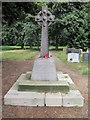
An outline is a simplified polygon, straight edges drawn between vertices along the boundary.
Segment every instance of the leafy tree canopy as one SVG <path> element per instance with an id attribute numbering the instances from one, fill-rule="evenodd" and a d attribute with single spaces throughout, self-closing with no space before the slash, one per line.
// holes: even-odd
<path id="1" fill-rule="evenodd" d="M 35 21 L 35 16 L 42 8 L 42 6 L 46 6 L 47 5 L 49 10 L 55 15 L 55 20 L 49 28 L 49 41 L 50 45 L 52 45 L 56 46 L 56 49 L 58 49 L 58 46 L 61 45 L 66 45 L 69 47 L 81 48 L 84 50 L 86 50 L 89 45 L 88 41 L 89 39 L 89 31 L 88 20 L 89 22 L 88 10 L 90 6 L 89 3 L 66 3 L 48 2 L 47 3 L 41 2 L 29 2 L 31 3 L 25 2 L 26 3 L 20 2 L 7 2 L 2 4 L 2 41 L 3 45 L 21 45 L 22 49 L 24 46 L 25 45 L 30 45 L 31 48 L 33 46 L 31 45 L 36 45 L 40 46 L 41 32 L 41 28 Z"/>

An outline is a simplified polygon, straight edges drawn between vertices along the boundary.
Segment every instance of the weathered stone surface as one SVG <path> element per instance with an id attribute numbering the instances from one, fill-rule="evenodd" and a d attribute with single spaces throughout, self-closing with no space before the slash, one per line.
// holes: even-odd
<path id="1" fill-rule="evenodd" d="M 66 53 L 66 54 L 71 53 L 79 53 L 77 54 L 81 55 L 81 50 L 79 49 L 71 48 L 67 48 Z"/>
<path id="2" fill-rule="evenodd" d="M 18 91 L 18 81 L 17 81 L 8 92 L 4 97 L 4 104 L 8 105 L 12 105 L 27 106 L 44 106 L 44 93 L 32 92 L 22 92 Z"/>
<path id="3" fill-rule="evenodd" d="M 83 62 L 90 62 L 90 53 L 83 53 L 83 59 L 82 57 Z"/>
<path id="4" fill-rule="evenodd" d="M 77 53 L 68 53 L 68 62 L 79 62 L 79 54 Z"/>
<path id="5" fill-rule="evenodd" d="M 47 93 L 46 96 L 46 100 L 45 98 L 46 102 L 46 106 L 62 106 L 62 96 L 60 92 L 58 93 Z"/>
<path id="6" fill-rule="evenodd" d="M 83 107 L 84 101 L 84 99 L 79 91 L 80 90 L 69 90 L 71 91 L 67 94 L 62 94 L 63 100 L 63 106 L 66 107 L 76 107 L 74 106 L 79 107 Z"/>
<path id="7" fill-rule="evenodd" d="M 42 6 L 42 11 L 39 12 L 35 17 L 35 21 L 37 21 L 40 26 L 41 24 L 42 28 L 42 33 L 41 44 L 40 57 L 42 57 L 35 60 L 33 69 L 32 73 L 31 80 L 36 81 L 56 81 L 57 79 L 56 73 L 56 69 L 53 58 L 50 57 L 49 52 L 48 37 L 48 27 L 52 22 L 53 20 L 54 22 L 54 17 L 56 16 L 52 15 L 50 11 L 48 11 L 47 6 Z M 47 58 L 49 59 L 44 59 Z"/>
<path id="8" fill-rule="evenodd" d="M 31 91 L 44 92 L 62 92 L 66 93 L 69 92 L 69 83 L 68 85 L 67 81 L 53 82 L 44 82 L 46 83 L 42 82 L 43 83 L 39 82 L 33 82 L 27 81 L 25 82 L 19 83 L 18 90 L 21 91 Z"/>
<path id="9" fill-rule="evenodd" d="M 53 58 L 43 59 L 45 58 L 39 58 L 35 60 L 32 72 L 31 80 L 36 81 L 56 81 L 57 80 L 56 69 L 55 65 L 54 60 Z"/>
<path id="10" fill-rule="evenodd" d="M 16 91 L 18 92 L 12 92 L 12 94 L 10 94 L 10 93 L 5 96 L 4 98 L 4 102 L 6 105 L 10 105 L 8 104 L 13 105 L 28 106 L 44 106 L 44 93 L 30 92 L 20 92 Z"/>
<path id="11" fill-rule="evenodd" d="M 66 93 L 62 91 L 62 92 L 59 91 L 51 93 L 48 91 L 46 94 L 43 90 L 43 92 L 31 91 L 33 92 L 26 91 L 28 92 L 24 91 L 18 91 L 18 87 L 19 83 L 20 83 L 24 84 L 23 83 L 26 79 L 27 82 L 30 82 L 30 80 L 27 81 L 27 75 L 29 76 L 31 73 L 32 72 L 27 72 L 26 74 L 22 74 L 8 92 L 4 97 L 4 104 L 9 105 L 27 106 L 45 106 L 43 105 L 50 106 L 57 106 L 72 107 L 79 106 L 77 107 L 82 107 L 84 103 L 84 99 L 81 94 L 77 89 L 75 85 L 76 84 L 70 84 L 70 82 L 68 82 L 68 80 L 66 77 L 63 83 L 65 82 L 69 83 L 69 85 L 70 90 L 66 95 Z M 43 81 L 33 81 L 36 82 L 35 84 L 37 84 L 39 82 L 40 82 L 42 87 L 42 82 L 44 85 L 44 83 Z M 59 74 L 63 76 L 69 76 L 66 74 Z M 60 81 L 58 81 L 56 85 L 58 85 L 59 82 L 63 82 L 62 81 L 61 79 Z M 56 82 L 54 81 L 50 82 L 52 83 L 51 85 L 52 87 L 53 82 Z M 49 84 L 47 83 L 50 81 L 48 81 L 46 82 L 45 83 Z M 65 85 L 64 83 L 62 86 Z"/>
<path id="12" fill-rule="evenodd" d="M 90 53 L 90 48 L 87 48 L 87 53 Z"/>
<path id="13" fill-rule="evenodd" d="M 64 80 L 65 81 L 61 80 L 63 81 L 33 81 L 28 79 L 24 79 L 27 78 L 27 75 L 30 76 L 30 73 L 27 74 L 27 72 L 25 77 L 24 75 L 26 74 L 23 75 L 23 79 L 20 79 L 18 87 L 19 92 L 20 91 L 30 91 L 45 92 L 62 92 L 67 93 L 69 90 L 69 86 L 68 82 Z"/>
<path id="14" fill-rule="evenodd" d="M 58 80 L 60 81 L 64 80 L 62 81 L 66 81 L 70 84 L 74 84 L 74 83 L 68 74 L 57 74 Z"/>
<path id="15" fill-rule="evenodd" d="M 54 22 L 54 17 L 56 16 L 52 15 L 50 11 L 48 11 L 47 6 L 42 6 L 42 11 L 40 11 L 37 15 L 36 17 L 35 15 L 35 21 L 37 21 L 39 25 L 43 26 L 42 27 L 42 31 L 41 44 L 40 56 L 43 57 L 45 57 L 45 54 L 49 54 L 49 50 L 48 39 L 48 27 L 52 22 L 53 20 Z"/>

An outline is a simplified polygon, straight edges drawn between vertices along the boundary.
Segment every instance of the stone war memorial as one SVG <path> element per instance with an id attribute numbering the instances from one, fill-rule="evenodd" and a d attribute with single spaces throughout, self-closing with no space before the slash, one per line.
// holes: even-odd
<path id="1" fill-rule="evenodd" d="M 77 88 L 72 80 L 68 74 L 61 73 L 63 72 L 61 71 L 56 71 L 56 68 L 54 58 L 49 51 L 48 36 L 48 27 L 52 24 L 50 23 L 54 22 L 55 16 L 50 12 L 49 12 L 47 7 L 45 6 L 43 6 L 41 11 L 35 16 L 35 20 L 42 28 L 41 47 L 40 51 L 40 55 L 39 57 L 35 59 L 34 64 L 32 71 L 27 71 L 26 73 L 22 73 L 18 79 L 15 83 L 6 94 L 4 97 L 4 103 L 5 105 L 30 106 L 37 106 L 35 107 L 42 106 L 56 106 L 61 107 L 59 106 L 68 107 L 74 107 L 78 106 L 79 107 L 83 107 L 84 103 L 84 99 L 80 92 Z"/>

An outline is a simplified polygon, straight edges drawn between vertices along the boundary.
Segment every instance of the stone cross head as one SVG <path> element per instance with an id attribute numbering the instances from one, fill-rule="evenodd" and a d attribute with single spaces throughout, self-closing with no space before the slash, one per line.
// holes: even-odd
<path id="1" fill-rule="evenodd" d="M 42 33 L 41 44 L 40 57 L 46 57 L 44 56 L 48 54 L 49 57 L 49 51 L 48 38 L 48 25 L 49 27 L 54 20 L 55 16 L 51 14 L 53 13 L 49 12 L 46 6 L 43 6 L 42 9 L 43 10 L 39 12 L 35 17 L 35 22 L 36 20 L 41 27 L 42 25 Z"/>
<path id="2" fill-rule="evenodd" d="M 42 26 L 45 27 L 47 23 L 49 27 L 54 20 L 55 16 L 53 15 L 52 14 L 50 11 L 49 12 L 46 6 L 43 6 L 42 8 L 42 12 L 41 10 L 37 15 L 36 17 L 35 15 L 35 21 L 37 21 L 40 26 L 44 25 Z"/>

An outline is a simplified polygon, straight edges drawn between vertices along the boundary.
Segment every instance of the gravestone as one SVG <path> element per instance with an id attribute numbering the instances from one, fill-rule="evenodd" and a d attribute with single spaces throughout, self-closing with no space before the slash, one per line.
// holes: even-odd
<path id="1" fill-rule="evenodd" d="M 90 53 L 90 48 L 87 48 L 87 53 Z"/>
<path id="2" fill-rule="evenodd" d="M 35 81 L 39 80 L 37 81 L 55 81 L 57 80 L 56 69 L 53 57 L 49 57 L 49 52 L 48 37 L 48 26 L 50 26 L 52 22 L 53 20 L 54 22 L 54 18 L 55 16 L 50 13 L 52 12 L 49 12 L 46 6 L 44 6 L 42 7 L 42 11 L 40 11 L 37 15 L 36 17 L 35 15 L 35 22 L 36 20 L 41 27 L 42 25 L 42 33 L 41 42 L 40 57 L 35 60 L 32 72 L 31 79 L 31 80 Z"/>
<path id="3" fill-rule="evenodd" d="M 84 62 L 90 62 L 90 48 L 88 48 L 86 53 L 83 53 L 82 60 Z"/>
<path id="4" fill-rule="evenodd" d="M 81 50 L 79 49 L 71 48 L 67 48 L 66 53 L 66 54 L 71 53 L 79 53 L 77 54 L 81 55 Z"/>
<path id="5" fill-rule="evenodd" d="M 82 56 L 83 62 L 90 62 L 90 53 L 83 53 L 83 58 Z"/>
<path id="6" fill-rule="evenodd" d="M 77 53 L 68 53 L 68 62 L 79 62 L 79 54 Z"/>

